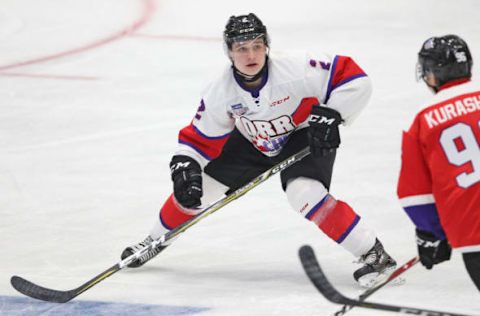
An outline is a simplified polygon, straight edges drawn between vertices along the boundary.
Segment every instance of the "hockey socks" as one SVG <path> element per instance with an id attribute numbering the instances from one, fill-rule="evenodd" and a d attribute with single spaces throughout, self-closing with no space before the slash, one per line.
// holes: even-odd
<path id="1" fill-rule="evenodd" d="M 180 225 L 188 220 L 196 214 L 190 214 L 184 209 L 180 207 L 180 206 L 175 200 L 172 194 L 167 200 L 161 209 L 159 215 L 161 223 L 168 229 L 170 230 Z"/>
<path id="2" fill-rule="evenodd" d="M 296 210 L 303 216 L 314 223 L 330 238 L 352 253 L 355 257 L 359 257 L 369 251 L 375 243 L 376 236 L 370 229 L 366 228 L 360 218 L 348 204 L 331 196 L 323 185 L 318 181 L 306 178 L 297 178 L 288 184 L 287 191 L 288 200 L 295 210 Z"/>
<path id="3" fill-rule="evenodd" d="M 371 249 L 375 243 L 375 235 L 372 231 L 365 227 L 360 218 L 348 204 L 340 200 L 335 200 L 329 193 L 325 198 L 312 209 L 306 217 L 313 222 L 329 237 L 357 257 L 361 256 Z"/>
<path id="4" fill-rule="evenodd" d="M 192 218 L 195 215 L 192 211 L 191 213 L 181 207 L 175 200 L 173 194 L 166 200 L 166 201 L 160 210 L 159 215 L 159 220 L 156 220 L 154 226 L 151 230 L 150 235 L 153 239 L 156 239 L 163 235 Z"/>
<path id="5" fill-rule="evenodd" d="M 349 205 L 342 201 L 336 200 L 330 195 L 328 194 L 308 212 L 305 217 L 316 224 L 326 235 L 338 243 L 342 243 L 343 241 L 358 223 L 360 218 Z"/>

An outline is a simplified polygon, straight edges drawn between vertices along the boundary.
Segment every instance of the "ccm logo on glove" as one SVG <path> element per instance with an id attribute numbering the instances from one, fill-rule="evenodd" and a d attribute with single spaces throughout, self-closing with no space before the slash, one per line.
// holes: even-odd
<path id="1" fill-rule="evenodd" d="M 316 114 L 311 114 L 309 118 L 309 122 L 320 124 L 325 124 L 330 125 L 334 124 L 337 119 L 335 118 L 329 118 L 325 116 L 315 115 Z"/>
<path id="2" fill-rule="evenodd" d="M 341 140 L 338 126 L 341 124 L 342 120 L 340 113 L 333 109 L 323 106 L 314 106 L 309 117 L 309 122 L 308 137 L 310 149 L 313 156 L 325 156 L 335 151 L 335 149 L 339 147 Z"/>
<path id="3" fill-rule="evenodd" d="M 173 183 L 175 199 L 185 208 L 194 208 L 201 205 L 201 197 L 203 196 L 202 181 L 202 170 L 198 162 L 190 157 L 182 155 L 175 155 L 170 163 L 171 175 Z"/>

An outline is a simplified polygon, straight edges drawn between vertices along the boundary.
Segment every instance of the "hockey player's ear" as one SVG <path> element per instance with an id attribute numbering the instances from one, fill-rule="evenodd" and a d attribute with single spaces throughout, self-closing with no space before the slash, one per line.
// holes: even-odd
<path id="1" fill-rule="evenodd" d="M 229 59 L 232 63 L 233 65 L 233 59 L 232 52 L 229 48 L 227 51 L 227 55 Z"/>
<path id="2" fill-rule="evenodd" d="M 233 55 L 231 47 L 228 47 L 227 44 L 224 44 L 224 52 L 225 54 L 232 63 L 233 65 Z"/>

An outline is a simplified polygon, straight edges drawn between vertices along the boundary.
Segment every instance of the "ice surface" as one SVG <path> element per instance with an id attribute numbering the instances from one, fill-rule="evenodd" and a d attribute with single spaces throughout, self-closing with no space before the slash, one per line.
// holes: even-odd
<path id="1" fill-rule="evenodd" d="M 276 177 L 192 228 L 162 255 L 140 270 L 121 271 L 78 297 L 70 306 L 57 307 L 18 296 L 8 281 L 15 273 L 42 285 L 62 290 L 74 288 L 115 263 L 124 247 L 145 238 L 163 201 L 171 192 L 168 163 L 175 148 L 178 129 L 190 121 L 198 105 L 200 91 L 214 73 L 227 63 L 221 43 L 221 32 L 229 15 L 255 12 L 266 22 L 272 41 L 272 50 L 304 49 L 352 55 L 373 80 L 375 90 L 370 103 L 354 125 L 342 131 L 342 146 L 337 159 L 331 192 L 350 203 L 376 231 L 390 253 L 401 263 L 415 256 L 413 228 L 401 209 L 395 195 L 396 179 L 399 171 L 401 130 L 410 124 L 419 103 L 430 95 L 427 89 L 413 79 L 416 56 L 422 42 L 431 35 L 458 34 L 468 41 L 476 61 L 480 55 L 480 2 L 475 0 L 313 1 L 302 0 L 286 3 L 276 1 L 120 0 L 50 1 L 2 0 L 0 11 L 0 240 L 2 255 L 0 266 L 0 315 L 49 315 L 49 309 L 64 308 L 63 313 L 110 315 L 134 306 L 130 314 L 143 315 L 150 307 L 155 315 L 201 314 L 208 315 L 329 315 L 338 309 L 318 294 L 303 272 L 296 253 L 301 244 L 312 244 L 331 281 L 346 295 L 355 296 L 361 291 L 353 282 L 353 258 L 290 209 Z M 381 289 L 371 300 L 480 315 L 480 296 L 469 279 L 459 254 L 454 253 L 452 260 L 428 272 L 418 265 L 406 274 L 406 285 Z M 355 308 L 350 315 L 390 315 Z M 474 74 L 479 73 L 478 63 L 474 64 Z"/>

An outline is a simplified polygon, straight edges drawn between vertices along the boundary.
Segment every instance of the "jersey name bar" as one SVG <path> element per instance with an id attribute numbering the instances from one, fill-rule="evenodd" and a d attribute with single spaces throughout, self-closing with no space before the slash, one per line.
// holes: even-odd
<path id="1" fill-rule="evenodd" d="M 432 128 L 455 118 L 466 114 L 480 110 L 480 93 L 475 93 L 475 95 L 469 95 L 463 98 L 452 103 L 448 103 L 439 107 L 435 107 L 434 109 L 427 111 L 424 115 L 425 120 L 430 128 Z"/>

